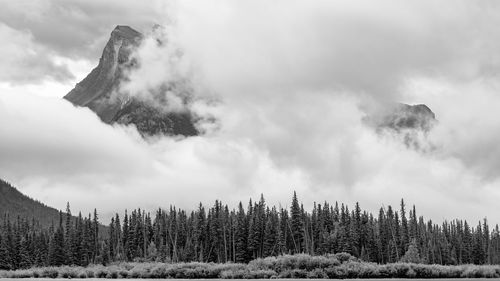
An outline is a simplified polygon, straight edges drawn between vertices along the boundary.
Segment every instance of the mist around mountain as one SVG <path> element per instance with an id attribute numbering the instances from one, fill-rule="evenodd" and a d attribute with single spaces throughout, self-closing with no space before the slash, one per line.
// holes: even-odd
<path id="1" fill-rule="evenodd" d="M 157 135 L 171 135 L 194 136 L 200 134 L 195 126 L 195 116 L 187 110 L 173 112 L 167 109 L 168 104 L 162 104 L 166 102 L 160 97 L 147 100 L 136 97 L 130 96 L 121 89 L 121 83 L 128 80 L 127 73 L 134 69 L 138 62 L 132 58 L 132 54 L 140 45 L 145 36 L 131 27 L 118 25 L 111 33 L 110 38 L 104 49 L 98 65 L 63 98 L 78 106 L 87 107 L 96 113 L 102 121 L 108 124 L 115 124 L 134 125 L 141 134 L 150 136 Z M 182 81 L 177 81 L 163 89 L 158 89 L 160 94 L 178 88 Z M 189 100 L 188 90 L 182 89 L 180 94 L 181 103 L 187 104 Z M 165 44 L 158 40 L 157 44 Z"/>
<path id="2" fill-rule="evenodd" d="M 376 133 L 381 136 L 389 136 L 397 138 L 401 142 L 408 148 L 420 151 L 428 151 L 433 149 L 433 145 L 427 140 L 427 136 L 437 123 L 436 115 L 427 105 L 423 104 L 412 105 L 401 103 L 387 104 L 368 113 L 363 119 L 364 123 L 375 130 Z"/>

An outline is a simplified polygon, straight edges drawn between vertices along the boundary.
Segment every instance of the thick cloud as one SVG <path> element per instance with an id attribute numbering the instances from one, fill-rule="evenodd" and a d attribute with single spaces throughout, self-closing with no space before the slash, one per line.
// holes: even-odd
<path id="1" fill-rule="evenodd" d="M 2 60 L 0 64 L 2 71 L 0 71 L 0 81 L 7 81 L 16 84 L 23 84 L 27 82 L 32 83 L 38 83 L 44 80 L 49 79 L 63 82 L 74 78 L 66 65 L 62 64 L 58 64 L 55 60 L 55 53 L 48 49 L 36 44 L 29 32 L 20 32 L 11 28 L 0 22 L 0 38 L 3 39 L 0 48 L 0 56 Z"/>
<path id="2" fill-rule="evenodd" d="M 498 128 L 495 113 L 500 103 L 498 79 L 499 67 L 499 6 L 493 1 L 468 2 L 421 1 L 403 4 L 398 1 L 384 1 L 373 4 L 354 1 L 277 1 L 220 1 L 216 4 L 186 0 L 171 3 L 167 10 L 157 9 L 168 32 L 168 44 L 157 46 L 151 39 L 135 54 L 141 68 L 130 74 L 131 82 L 124 87 L 136 94 L 143 94 L 169 80 L 173 73 L 193 79 L 194 93 L 201 98 L 190 107 L 202 116 L 211 115 L 218 119 L 216 126 L 208 126 L 205 136 L 182 139 L 163 138 L 144 140 L 131 128 L 104 126 L 90 110 L 74 108 L 65 101 L 12 93 L 8 87 L 0 94 L 0 154 L 0 176 L 12 181 L 32 196 L 60 208 L 69 200 L 76 209 L 89 210 L 96 206 L 107 216 L 113 211 L 138 206 L 152 209 L 170 204 L 191 208 L 199 201 L 208 202 L 218 198 L 231 203 L 264 193 L 270 203 L 288 204 L 292 191 L 296 189 L 307 207 L 317 200 L 360 202 L 362 206 L 374 211 L 382 204 L 397 204 L 403 196 L 409 204 L 416 204 L 419 213 L 437 220 L 458 217 L 477 220 L 487 215 L 496 222 L 500 220 L 495 209 L 500 198 L 498 166 L 500 157 Z M 386 101 L 396 101 L 427 104 L 436 114 L 439 122 L 427 138 L 437 149 L 426 153 L 409 150 L 395 138 L 377 135 L 361 121 L 367 106 Z M 182 49 L 182 55 L 172 64 L 172 49 Z M 72 46 L 48 40 L 59 45 L 70 55 Z M 144 19 L 149 12 L 138 9 L 137 18 Z M 217 97 L 218 102 L 206 104 L 206 97 Z M 103 4 L 89 2 L 88 7 L 99 7 Z M 54 7 L 70 5 L 58 3 Z"/>
<path id="3" fill-rule="evenodd" d="M 347 90 L 366 95 L 378 101 L 400 99 L 399 88 L 403 79 L 417 75 L 429 75 L 474 76 L 488 68 L 490 73 L 498 73 L 500 58 L 498 52 L 500 41 L 491 39 L 500 35 L 498 28 L 500 17 L 498 3 L 491 1 L 474 2 L 466 1 L 456 1 L 452 4 L 446 1 L 421 1 L 410 3 L 395 1 L 382 1 L 375 3 L 366 3 L 362 1 L 319 1 L 313 4 L 306 1 L 281 1 L 270 3 L 263 1 L 245 1 L 237 4 L 230 1 L 221 1 L 217 7 L 201 1 L 178 1 L 177 9 L 170 13 L 177 21 L 177 39 L 203 70 L 207 80 L 219 92 L 241 95 L 268 95 L 277 91 L 291 94 L 314 90 Z"/>
<path id="4" fill-rule="evenodd" d="M 338 115 L 332 114 L 326 124 L 324 130 L 304 129 L 314 136 L 287 133 L 292 128 L 280 127 L 272 121 L 263 130 L 269 139 L 273 136 L 277 143 L 256 141 L 244 135 L 239 136 L 234 132 L 219 133 L 212 136 L 175 140 L 167 138 L 146 142 L 132 128 L 112 127 L 102 124 L 93 113 L 86 109 L 78 109 L 63 100 L 19 94 L 2 94 L 0 96 L 0 117 L 4 122 L 0 130 L 1 176 L 20 186 L 23 192 L 59 208 L 64 208 L 66 200 L 70 202 L 75 210 L 90 211 L 97 206 L 104 218 L 109 218 L 112 212 L 138 206 L 152 210 L 158 206 L 167 207 L 172 204 L 191 209 L 199 201 L 209 203 L 216 197 L 232 204 L 264 193 L 269 203 L 280 203 L 286 207 L 292 190 L 297 190 L 307 207 L 314 201 L 337 200 L 352 203 L 357 201 L 374 212 L 382 204 L 397 204 L 401 197 L 418 206 L 419 213 L 438 219 L 458 216 L 476 220 L 486 214 L 498 221 L 494 211 L 499 195 L 495 188 L 497 181 L 491 181 L 485 184 L 477 174 L 469 170 L 458 158 L 422 155 L 390 139 L 381 139 L 358 121 L 360 115 L 352 101 L 340 99 L 332 104 Z M 487 201 L 478 192 L 478 188 L 488 194 Z M 283 145 L 282 154 L 277 153 L 279 142 Z M 306 122 L 305 118 L 297 117 L 296 122 Z M 290 147 L 295 148 L 296 154 L 289 152 Z M 295 138 L 287 140 L 287 134 Z M 333 134 L 325 128 L 332 128 Z"/>
<path id="5" fill-rule="evenodd" d="M 121 0 L 100 1 L 70 0 L 72 1 L 58 0 L 39 1 L 21 0 L 0 0 L 1 9 L 0 14 L 0 21 L 19 31 L 29 30 L 33 36 L 35 42 L 48 48 L 62 56 L 74 58 L 85 58 L 94 60 L 99 57 L 102 48 L 106 42 L 112 29 L 117 25 L 124 24 L 133 26 L 138 29 L 148 29 L 160 19 L 161 12 L 166 5 L 163 1 L 149 0 L 145 1 Z"/>
<path id="6" fill-rule="evenodd" d="M 130 25 L 139 30 L 148 30 L 161 19 L 161 12 L 167 4 L 162 1 L 151 0 L 145 1 L 114 0 L 110 1 L 52 0 L 45 1 L 15 0 L 0 0 L 0 38 L 3 42 L 0 46 L 1 67 L 0 81 L 17 84 L 33 84 L 42 83 L 48 80 L 55 80 L 72 84 L 78 81 L 74 76 L 81 80 L 79 73 L 73 73 L 70 64 L 74 61 L 89 61 L 93 64 L 97 62 L 113 28 L 117 25 L 123 24 Z"/>
<path id="7" fill-rule="evenodd" d="M 10 180 L 31 196 L 60 208 L 69 200 L 75 209 L 88 211 L 97 206 L 107 218 L 115 211 L 140 206 L 152 209 L 173 204 L 189 208 L 200 201 L 207 203 L 218 196 L 232 202 L 254 195 L 254 188 L 270 187 L 269 194 L 279 193 L 281 188 L 301 182 L 300 172 L 278 170 L 266 154 L 247 141 L 197 137 L 179 141 L 167 138 L 150 143 L 145 142 L 133 128 L 113 127 L 103 124 L 89 109 L 75 108 L 65 100 L 5 92 L 0 95 L 0 116 L 2 120 L 0 148 L 1 154 L 0 163 L 1 177 Z"/>

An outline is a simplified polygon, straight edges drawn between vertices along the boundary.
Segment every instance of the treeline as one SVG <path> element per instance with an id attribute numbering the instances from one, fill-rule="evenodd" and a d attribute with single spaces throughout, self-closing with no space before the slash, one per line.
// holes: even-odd
<path id="1" fill-rule="evenodd" d="M 48 228 L 42 226 L 39 222 L 34 219 L 30 220 L 18 216 L 14 221 L 8 215 L 4 215 L 3 222 L 0 226 L 0 270 L 11 270 L 24 268 L 50 266 L 74 265 L 85 266 L 97 262 L 102 263 L 106 257 L 105 240 L 99 238 L 99 231 L 100 227 L 96 211 L 84 219 L 81 214 L 76 218 L 72 217 L 68 204 L 66 213 L 59 212 L 59 221 L 57 225 L 53 225 Z"/>
<path id="2" fill-rule="evenodd" d="M 377 216 L 362 210 L 358 203 L 351 209 L 345 204 L 315 204 L 311 211 L 305 211 L 294 192 L 290 209 L 268 206 L 262 196 L 258 202 L 250 201 L 245 208 L 241 202 L 235 210 L 217 200 L 213 206 L 207 208 L 201 204 L 189 213 L 173 206 L 166 210 L 160 209 L 152 214 L 139 209 L 127 212 L 121 217 L 117 214 L 111 221 L 107 233 L 99 233 L 97 213 L 92 217 L 82 218 L 72 221 L 69 206 L 66 214 L 61 213 L 58 225 L 47 230 L 41 229 L 37 224 L 19 220 L 11 222 L 7 216 L 0 232 L 0 269 L 13 269 L 47 265 L 86 265 L 90 263 L 107 263 L 113 261 L 209 262 L 222 263 L 228 262 L 245 263 L 255 259 L 286 254 L 306 253 L 313 256 L 345 252 L 364 261 L 382 264 L 398 262 L 405 262 L 450 265 L 463 264 L 500 264 L 500 237 L 498 225 L 491 231 L 486 219 L 471 227 L 467 221 L 457 220 L 437 224 L 418 216 L 415 207 L 407 212 L 403 199 L 397 211 L 390 206 L 380 209 Z"/>

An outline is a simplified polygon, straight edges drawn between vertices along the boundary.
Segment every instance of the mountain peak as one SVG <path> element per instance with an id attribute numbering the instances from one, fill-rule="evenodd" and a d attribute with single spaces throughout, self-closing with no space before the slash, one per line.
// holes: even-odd
<path id="1" fill-rule="evenodd" d="M 386 104 L 367 114 L 363 119 L 366 124 L 375 129 L 376 132 L 383 135 L 388 135 L 395 136 L 403 141 L 406 146 L 419 150 L 424 150 L 430 145 L 427 142 L 426 137 L 437 121 L 434 113 L 426 104 L 420 104 L 412 105 L 401 103 L 389 103 L 391 104 Z"/>
<path id="2" fill-rule="evenodd" d="M 111 38 L 116 37 L 128 39 L 133 40 L 137 38 L 142 38 L 142 34 L 129 26 L 123 25 L 117 25 L 111 33 Z"/>
<path id="3" fill-rule="evenodd" d="M 90 74 L 75 86 L 64 98 L 77 106 L 88 107 L 98 115 L 102 121 L 108 124 L 117 123 L 126 125 L 131 124 L 135 125 L 139 132 L 144 135 L 155 135 L 159 134 L 192 136 L 199 134 L 194 125 L 193 115 L 189 112 L 178 113 L 174 112 L 164 112 L 159 104 L 143 102 L 134 98 L 127 98 L 126 95 L 113 98 L 112 93 L 120 94 L 120 84 L 126 77 L 126 72 L 133 68 L 134 64 L 130 63 L 132 54 L 144 37 L 141 33 L 126 25 L 118 25 L 112 32 L 109 40 L 104 49 L 98 65 L 92 70 Z"/>

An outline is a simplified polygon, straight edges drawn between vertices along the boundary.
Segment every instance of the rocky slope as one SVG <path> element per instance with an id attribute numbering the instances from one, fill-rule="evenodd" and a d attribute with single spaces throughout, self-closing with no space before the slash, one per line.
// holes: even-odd
<path id="1" fill-rule="evenodd" d="M 75 86 L 64 98 L 78 106 L 88 107 L 98 115 L 102 121 L 109 124 L 116 123 L 128 125 L 133 124 L 137 127 L 138 131 L 144 135 L 155 135 L 159 134 L 191 136 L 199 134 L 194 125 L 194 118 L 190 112 L 165 112 L 159 106 L 133 98 L 122 97 L 119 92 L 119 84 L 125 77 L 126 71 L 134 66 L 134 62 L 130 58 L 133 51 L 140 43 L 143 38 L 142 34 L 127 26 L 117 26 L 112 32 L 109 40 L 104 49 L 98 65 L 92 70 L 90 74 Z"/>

